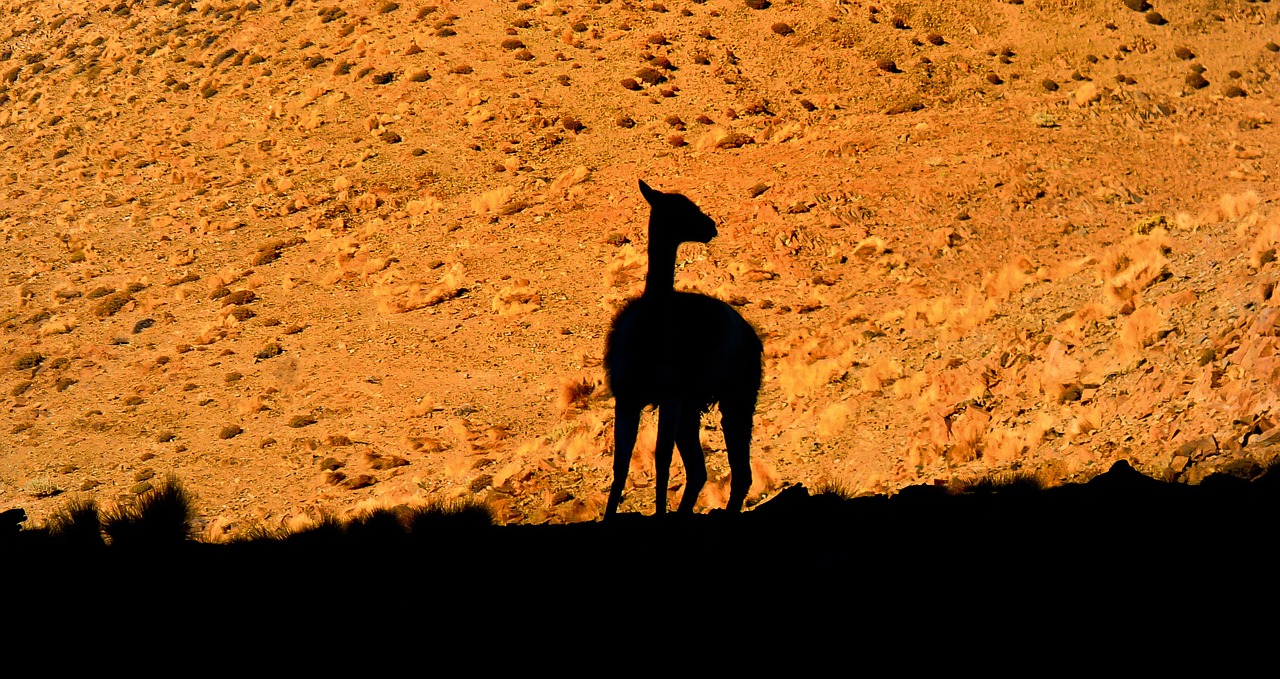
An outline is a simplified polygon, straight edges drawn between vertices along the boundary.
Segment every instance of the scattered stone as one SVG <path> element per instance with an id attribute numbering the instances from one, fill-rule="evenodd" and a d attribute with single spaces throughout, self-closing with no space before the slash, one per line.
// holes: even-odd
<path id="1" fill-rule="evenodd" d="M 755 198 L 766 192 L 771 187 L 764 183 L 757 183 L 748 191 L 750 198 Z"/>
<path id="2" fill-rule="evenodd" d="M 1167 21 L 1159 12 L 1151 11 L 1145 15 L 1145 21 L 1149 24 L 1160 26 L 1161 25 L 1165 25 Z"/>
<path id="3" fill-rule="evenodd" d="M 238 425 L 229 425 L 224 427 L 220 430 L 218 435 L 220 439 L 228 439 L 233 438 L 241 434 L 244 430 Z"/>
<path id="4" fill-rule="evenodd" d="M 368 474 L 358 474 L 345 480 L 342 485 L 348 489 L 354 490 L 374 485 L 378 482 L 377 478 Z M 341 472 L 335 472 L 336 475 Z"/>
<path id="5" fill-rule="evenodd" d="M 317 420 L 307 415 L 295 415 L 289 421 L 288 426 L 294 428 L 303 428 L 317 423 Z"/>
<path id="6" fill-rule="evenodd" d="M 1233 84 L 1223 88 L 1223 95 L 1229 98 L 1246 97 L 1246 92 L 1242 88 Z"/>
<path id="7" fill-rule="evenodd" d="M 1208 80 L 1203 77 L 1200 73 L 1190 73 L 1185 78 L 1185 83 L 1190 87 L 1197 89 L 1202 89 L 1206 87 L 1210 84 Z"/>
<path id="8" fill-rule="evenodd" d="M 667 80 L 659 71 L 649 67 L 643 67 L 637 71 L 636 76 L 639 80 L 651 86 Z"/>
<path id="9" fill-rule="evenodd" d="M 1043 89 L 1048 92 L 1054 92 L 1058 91 L 1060 87 L 1058 83 L 1054 80 L 1049 78 L 1045 78 L 1041 83 Z"/>
<path id="10" fill-rule="evenodd" d="M 136 322 L 132 330 L 133 334 L 138 334 L 155 325 L 155 320 L 150 318 L 145 318 Z"/>
<path id="11" fill-rule="evenodd" d="M 746 6 L 751 9 L 756 10 L 763 10 L 769 8 L 772 3 L 768 0 L 744 0 Z"/>
<path id="12" fill-rule="evenodd" d="M 912 97 L 891 106 L 885 111 L 886 115 L 897 115 L 921 110 L 925 107 L 923 102 L 918 97 Z"/>
<path id="13" fill-rule="evenodd" d="M 469 485 L 469 490 L 473 493 L 479 493 L 492 485 L 493 480 L 493 476 L 489 474 L 483 474 L 474 479 Z"/>
<path id="14" fill-rule="evenodd" d="M 341 468 L 345 466 L 343 462 L 334 457 L 326 457 L 320 462 L 319 467 L 322 471 L 333 471 Z"/>
<path id="15" fill-rule="evenodd" d="M 1195 58 L 1196 56 L 1192 50 L 1185 46 L 1179 46 L 1175 48 L 1174 53 L 1177 58 L 1181 60 L 1190 60 Z"/>
<path id="16" fill-rule="evenodd" d="M 226 294 L 223 302 L 223 306 L 234 305 L 242 305 L 251 303 L 257 299 L 256 293 L 251 290 L 239 290 Z"/>
<path id="17" fill-rule="evenodd" d="M 1125 6 L 1134 11 L 1143 12 L 1150 10 L 1151 6 L 1146 0 L 1123 0 Z"/>
<path id="18" fill-rule="evenodd" d="M 13 363 L 14 370 L 26 370 L 34 368 L 40 365 L 46 359 L 43 355 L 37 352 L 30 352 L 18 356 Z"/>
<path id="19" fill-rule="evenodd" d="M 771 27 L 772 32 L 781 36 L 789 36 L 795 32 L 793 28 L 789 24 L 781 22 L 776 22 Z"/>

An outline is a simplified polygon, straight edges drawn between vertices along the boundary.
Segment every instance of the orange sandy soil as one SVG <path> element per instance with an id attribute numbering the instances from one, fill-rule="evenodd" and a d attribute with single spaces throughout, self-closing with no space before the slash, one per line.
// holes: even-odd
<path id="1" fill-rule="evenodd" d="M 870 493 L 1007 471 L 1033 473 L 1049 484 L 1086 478 L 1125 458 L 1145 473 L 1194 482 L 1210 471 L 1267 461 L 1280 424 L 1276 247 L 1280 239 L 1275 187 L 1280 6 L 1227 0 L 1155 1 L 1164 23 L 1117 0 L 786 2 L 755 10 L 739 0 L 392 2 L 0 2 L 0 336 L 0 507 L 25 506 L 37 522 L 71 495 L 121 502 L 172 472 L 194 493 L 206 538 L 305 523 L 322 512 L 476 495 L 506 523 L 597 519 L 611 475 L 611 404 L 599 362 L 611 314 L 643 285 L 646 211 L 635 180 L 686 193 L 721 224 L 715 242 L 682 248 L 676 285 L 736 304 L 765 336 L 766 365 L 753 449 L 756 500 L 796 482 Z M 652 511 L 652 424 L 647 417 L 624 511 Z M 704 430 L 713 472 L 701 505 L 724 503 L 727 471 L 714 412 Z"/>

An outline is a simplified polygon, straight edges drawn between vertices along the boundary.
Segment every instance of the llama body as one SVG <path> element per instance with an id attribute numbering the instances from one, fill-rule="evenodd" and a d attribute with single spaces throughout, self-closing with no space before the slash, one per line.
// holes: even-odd
<path id="1" fill-rule="evenodd" d="M 643 408 L 652 405 L 659 409 L 658 437 L 655 452 L 657 514 L 666 513 L 666 494 L 673 448 L 678 446 L 688 479 L 678 511 L 690 514 L 707 477 L 699 436 L 701 415 L 718 402 L 732 474 L 729 511 L 740 511 L 751 483 L 749 452 L 753 416 L 761 380 L 762 345 L 753 327 L 728 304 L 707 296 L 673 290 L 676 252 L 681 242 L 707 242 L 716 235 L 715 223 L 684 196 L 654 191 L 641 181 L 640 188 L 651 207 L 648 253 L 649 265 L 644 293 L 627 304 L 615 317 L 608 337 L 604 363 L 616 402 L 614 476 L 605 516 L 613 516 L 621 500 Z"/>

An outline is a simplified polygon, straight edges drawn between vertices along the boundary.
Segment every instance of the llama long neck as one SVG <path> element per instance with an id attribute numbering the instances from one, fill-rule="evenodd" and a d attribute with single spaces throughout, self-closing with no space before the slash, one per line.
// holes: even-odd
<path id="1" fill-rule="evenodd" d="M 655 239 L 651 228 L 648 246 L 648 267 L 644 292 L 644 297 L 653 297 L 671 294 L 674 290 L 675 269 L 677 252 L 679 243 L 667 242 L 661 239 Z"/>

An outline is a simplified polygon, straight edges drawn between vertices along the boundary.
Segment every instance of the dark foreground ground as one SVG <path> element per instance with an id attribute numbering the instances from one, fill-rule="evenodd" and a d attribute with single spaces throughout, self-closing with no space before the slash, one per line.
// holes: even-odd
<path id="1" fill-rule="evenodd" d="M 20 597 L 36 608 L 60 600 L 133 605 L 156 595 L 207 600 L 212 604 L 296 600 L 318 605 L 412 607 L 424 602 L 505 601 L 514 607 L 528 599 L 626 592 L 643 600 L 666 585 L 742 599 L 782 590 L 819 596 L 837 591 L 872 597 L 936 592 L 940 600 L 988 595 L 993 590 L 1035 586 L 1042 597 L 1106 582 L 1145 591 L 1200 582 L 1227 593 L 1270 571 L 1280 505 L 1280 468 L 1243 467 L 1235 474 L 1217 474 L 1194 486 L 1152 480 L 1122 462 L 1090 482 L 1042 489 L 1031 479 L 984 480 L 961 489 L 917 486 L 895 495 L 847 498 L 833 492 L 813 494 L 796 485 L 742 516 L 702 515 L 687 519 L 624 516 L 609 524 L 494 526 L 481 506 L 383 511 L 346 523 L 331 521 L 291 535 L 260 535 L 225 544 L 206 544 L 187 538 L 190 503 L 177 483 L 164 486 L 132 507 L 112 513 L 70 504 L 44 527 L 20 531 L 11 511 L 0 546 L 11 605 Z"/>

